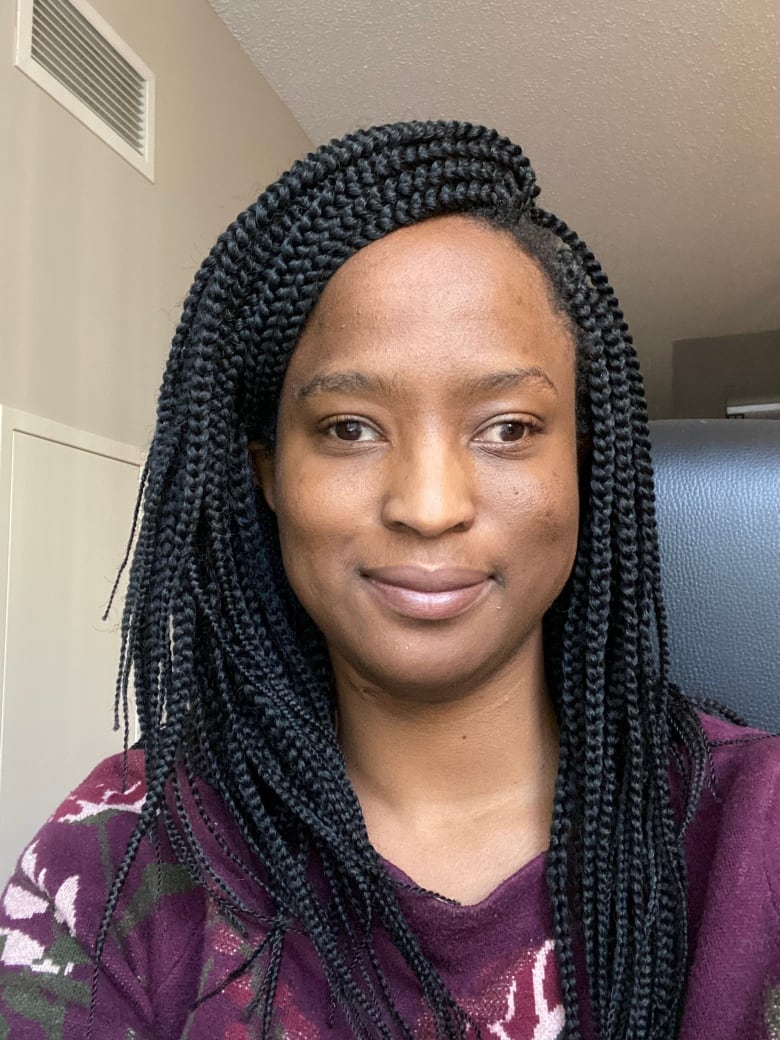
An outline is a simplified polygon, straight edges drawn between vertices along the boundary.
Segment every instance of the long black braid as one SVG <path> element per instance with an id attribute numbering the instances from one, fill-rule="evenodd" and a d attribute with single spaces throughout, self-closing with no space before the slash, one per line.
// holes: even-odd
<path id="1" fill-rule="evenodd" d="M 126 599 L 117 703 L 125 703 L 132 672 L 146 759 L 148 798 L 113 885 L 98 938 L 99 956 L 139 844 L 162 819 L 180 861 L 231 917 L 258 914 L 217 872 L 194 832 L 192 812 L 215 831 L 197 793 L 200 778 L 217 790 L 257 860 L 243 868 L 273 912 L 264 921 L 268 939 L 253 961 L 265 967 L 255 1006 L 264 1039 L 271 1036 L 274 993 L 284 936 L 293 923 L 311 937 L 332 995 L 356 1037 L 413 1036 L 397 1011 L 375 948 L 376 927 L 384 930 L 414 973 L 442 1038 L 465 1038 L 471 1024 L 447 991 L 400 912 L 393 886 L 371 843 L 334 734 L 332 680 L 322 640 L 295 600 L 284 575 L 274 519 L 252 482 L 246 454 L 250 437 L 273 443 L 276 407 L 287 362 L 312 308 L 333 272 L 361 247 L 401 227 L 446 213 L 470 214 L 510 233 L 545 269 L 556 305 L 566 314 L 578 345 L 578 429 L 583 442 L 581 534 L 576 563 L 568 585 L 546 619 L 545 638 L 548 677 L 560 723 L 560 760 L 548 863 L 548 882 L 569 1039 L 580 1037 L 580 1005 L 587 1000 L 599 1040 L 667 1040 L 676 1035 L 681 1013 L 686 961 L 686 877 L 680 837 L 706 777 L 707 745 L 693 708 L 669 683 L 646 412 L 635 352 L 614 294 L 592 253 L 562 221 L 538 207 L 534 173 L 521 149 L 496 132 L 461 122 L 395 124 L 356 133 L 319 149 L 282 176 L 223 233 L 197 275 L 176 332 L 159 399 L 158 424 L 143 476 L 140 520 Z M 312 887 L 306 869 L 316 854 L 329 890 L 326 897 Z M 680 771 L 684 805 L 672 811 L 669 769 Z M 181 770 L 191 791 L 181 796 Z"/>

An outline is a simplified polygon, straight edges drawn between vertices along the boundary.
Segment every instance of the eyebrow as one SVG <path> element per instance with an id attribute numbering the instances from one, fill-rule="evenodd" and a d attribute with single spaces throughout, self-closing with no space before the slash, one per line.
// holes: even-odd
<path id="1" fill-rule="evenodd" d="M 314 376 L 310 381 L 298 388 L 296 396 L 300 398 L 305 398 L 317 393 L 347 393 L 366 392 L 383 389 L 385 386 L 384 381 L 376 377 L 372 377 L 357 371 L 343 371 Z"/>
<path id="2" fill-rule="evenodd" d="M 306 398 L 318 393 L 354 393 L 384 391 L 388 393 L 391 389 L 383 379 L 357 371 L 344 371 L 317 375 L 296 390 L 296 398 Z M 536 366 L 493 372 L 466 382 L 465 387 L 466 391 L 475 394 L 507 389 L 529 384 L 537 384 L 557 395 L 558 391 L 554 383 L 542 369 Z"/>
<path id="3" fill-rule="evenodd" d="M 475 392 L 486 392 L 504 389 L 509 389 L 527 384 L 536 384 L 550 390 L 557 395 L 557 388 L 548 375 L 538 365 L 525 368 L 521 368 L 491 373 L 481 377 L 474 381 L 467 383 L 467 388 Z"/>

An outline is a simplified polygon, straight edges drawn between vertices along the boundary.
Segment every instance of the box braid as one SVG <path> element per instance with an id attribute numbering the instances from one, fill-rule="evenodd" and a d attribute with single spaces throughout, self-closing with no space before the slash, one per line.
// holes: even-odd
<path id="1" fill-rule="evenodd" d="M 264 1039 L 272 1035 L 274 993 L 285 933 L 294 925 L 310 937 L 328 983 L 333 1010 L 340 1009 L 355 1037 L 414 1036 L 396 1009 L 375 945 L 376 928 L 383 930 L 409 965 L 442 1039 L 471 1036 L 474 1027 L 445 988 L 401 914 L 390 878 L 372 846 L 334 734 L 334 692 L 323 641 L 296 601 L 284 576 L 275 521 L 251 479 L 246 450 L 250 437 L 273 444 L 275 415 L 285 368 L 306 321 L 329 278 L 355 251 L 401 227 L 444 214 L 463 213 L 510 234 L 547 274 L 553 305 L 566 315 L 577 346 L 578 431 L 582 445 L 582 520 L 577 558 L 568 585 L 544 622 L 548 677 L 560 725 L 560 758 L 548 862 L 548 884 L 569 1039 L 581 1037 L 581 1005 L 587 1001 L 599 1040 L 667 1040 L 678 1032 L 686 961 L 686 877 L 681 841 L 706 775 L 709 752 L 692 705 L 667 680 L 668 652 L 660 584 L 647 419 L 635 352 L 615 296 L 594 255 L 566 224 L 538 206 L 535 176 L 522 150 L 493 130 L 458 122 L 410 122 L 360 131 L 314 151 L 268 188 L 221 236 L 197 275 L 175 334 L 160 394 L 157 427 L 143 474 L 123 624 L 117 703 L 125 706 L 132 673 L 146 760 L 148 797 L 112 886 L 97 940 L 98 959 L 139 844 L 161 820 L 179 859 L 234 921 L 258 916 L 258 907 L 272 906 L 262 921 L 268 939 L 244 967 L 264 974 L 253 1006 Z M 238 895 L 218 872 L 196 833 L 205 826 L 231 859 L 239 855 L 220 838 L 198 789 L 201 778 L 213 786 L 236 822 L 253 861 L 241 864 L 257 895 L 256 904 Z M 682 806 L 672 812 L 670 767 L 681 773 Z M 320 865 L 326 892 L 310 883 L 311 857 Z"/>

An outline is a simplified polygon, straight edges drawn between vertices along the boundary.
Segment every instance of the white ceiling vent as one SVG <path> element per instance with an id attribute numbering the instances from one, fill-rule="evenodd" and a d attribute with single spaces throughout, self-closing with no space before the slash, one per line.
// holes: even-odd
<path id="1" fill-rule="evenodd" d="M 18 0 L 16 65 L 90 129 L 151 180 L 154 176 L 153 149 L 154 75 L 141 60 L 85 0 Z"/>

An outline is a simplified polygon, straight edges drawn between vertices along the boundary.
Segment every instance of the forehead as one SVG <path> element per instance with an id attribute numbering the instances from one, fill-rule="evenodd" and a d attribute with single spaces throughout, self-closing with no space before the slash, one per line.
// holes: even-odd
<path id="1" fill-rule="evenodd" d="M 340 370 L 381 369 L 401 382 L 406 378 L 454 379 L 518 367 L 553 367 L 559 376 L 573 369 L 573 344 L 566 319 L 554 307 L 547 277 L 508 233 L 462 216 L 449 216 L 430 220 L 392 233 L 359 251 L 336 272 L 322 293 L 295 350 L 285 380 L 285 392 L 299 392 L 313 379 Z"/>

